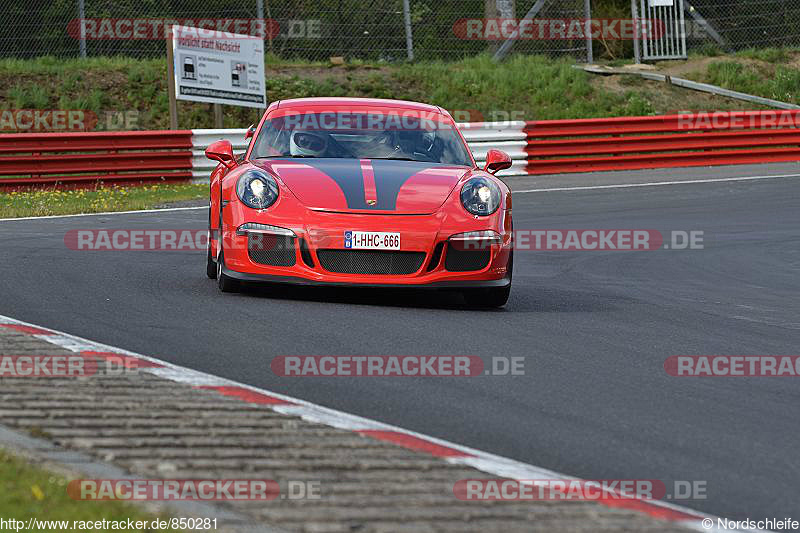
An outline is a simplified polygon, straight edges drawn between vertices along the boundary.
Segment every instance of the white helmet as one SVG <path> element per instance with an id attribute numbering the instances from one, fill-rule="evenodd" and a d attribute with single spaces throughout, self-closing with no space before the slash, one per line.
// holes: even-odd
<path id="1" fill-rule="evenodd" d="M 290 137 L 290 154 L 294 156 L 301 155 L 316 157 L 320 157 L 326 152 L 328 145 L 328 139 L 327 135 L 323 133 L 298 130 L 294 130 Z"/>

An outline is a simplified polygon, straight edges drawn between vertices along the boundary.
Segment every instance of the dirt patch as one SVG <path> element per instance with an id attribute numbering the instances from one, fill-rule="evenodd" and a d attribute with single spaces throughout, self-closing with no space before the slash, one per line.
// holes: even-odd
<path id="1" fill-rule="evenodd" d="M 644 95 L 655 114 L 670 114 L 682 111 L 749 110 L 770 109 L 765 106 L 761 106 L 741 100 L 714 95 L 677 87 L 670 84 L 646 80 L 632 75 L 611 75 L 607 76 L 598 76 L 591 82 L 600 90 L 623 95 L 634 90 Z M 756 59 L 727 56 L 713 56 L 711 57 L 695 57 L 680 61 L 663 61 L 654 64 L 655 69 L 647 71 L 649 72 L 696 80 L 701 79 L 713 63 L 723 61 L 732 61 L 761 72 L 774 70 L 774 64 Z M 800 67 L 800 54 L 796 54 L 787 65 Z"/>
<path id="2" fill-rule="evenodd" d="M 598 76 L 591 83 L 601 91 L 625 95 L 634 90 L 646 99 L 652 110 L 653 114 L 672 114 L 689 111 L 725 111 L 766 109 L 765 107 L 739 100 L 700 92 L 678 87 L 664 83 L 646 80 L 632 75 L 612 75 L 608 76 Z"/>
<path id="3" fill-rule="evenodd" d="M 793 54 L 791 55 L 791 59 L 787 62 L 787 66 L 791 67 L 792 68 L 800 70 L 800 53 L 796 53 L 798 54 Z"/>

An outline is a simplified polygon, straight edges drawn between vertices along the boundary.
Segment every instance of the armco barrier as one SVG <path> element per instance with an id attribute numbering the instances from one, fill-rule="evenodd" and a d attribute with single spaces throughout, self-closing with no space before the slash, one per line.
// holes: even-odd
<path id="1" fill-rule="evenodd" d="M 772 162 L 800 161 L 800 111 L 755 111 L 751 112 L 724 112 L 645 117 L 634 117 L 527 122 L 525 128 L 528 159 L 526 174 L 540 174 L 678 167 L 725 165 Z"/>
<path id="2" fill-rule="evenodd" d="M 488 148 L 499 148 L 509 153 L 513 163 L 511 168 L 501 172 L 502 176 L 756 163 L 800 161 L 800 111 L 754 111 L 708 113 L 661 116 L 495 123 L 472 123 L 459 125 L 479 165 L 483 165 Z M 0 188 L 16 188 L 28 186 L 90 186 L 101 180 L 105 184 L 147 183 L 166 181 L 207 181 L 216 163 L 205 158 L 204 150 L 212 141 L 230 139 L 235 152 L 243 152 L 247 146 L 244 129 L 217 130 L 20 134 L 0 135 Z"/>
<path id="3" fill-rule="evenodd" d="M 526 174 L 527 156 L 525 149 L 527 144 L 524 130 L 526 123 L 522 121 L 498 123 L 470 123 L 458 124 L 480 167 L 485 163 L 486 154 L 489 149 L 494 148 L 506 151 L 512 158 L 512 167 L 503 171 L 498 175 L 505 176 Z M 211 171 L 215 168 L 217 163 L 206 158 L 204 154 L 205 148 L 211 143 L 225 138 L 231 142 L 235 153 L 244 152 L 249 144 L 244 138 L 246 129 L 200 129 L 192 131 L 192 139 L 193 149 L 192 166 L 195 180 L 199 182 L 208 181 Z"/>
<path id="4" fill-rule="evenodd" d="M 0 188 L 7 189 L 50 186 L 56 187 L 89 187 L 101 182 L 105 185 L 119 185 L 184 181 L 191 179 L 191 131 L 164 131 L 14 134 L 0 135 Z"/>

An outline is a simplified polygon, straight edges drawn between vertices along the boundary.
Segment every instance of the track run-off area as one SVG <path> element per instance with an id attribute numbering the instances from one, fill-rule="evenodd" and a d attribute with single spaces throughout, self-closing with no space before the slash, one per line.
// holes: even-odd
<path id="1" fill-rule="evenodd" d="M 515 230 L 570 229 L 636 229 L 703 232 L 703 248 L 647 251 L 516 251 L 512 296 L 503 310 L 466 309 L 459 294 L 429 291 L 257 286 L 234 295 L 222 294 L 205 275 L 205 251 L 85 251 L 68 248 L 64 235 L 71 230 L 204 230 L 209 215 L 205 208 L 134 213 L 0 221 L 1 314 L 168 361 L 172 363 L 586 479 L 659 479 L 670 488 L 675 480 L 705 481 L 706 498 L 677 503 L 698 511 L 736 519 L 800 517 L 800 458 L 797 453 L 799 378 L 674 377 L 665 372 L 664 361 L 674 355 L 798 355 L 800 343 L 800 165 L 790 164 L 511 178 Z M 274 357 L 292 355 L 467 355 L 483 357 L 488 367 L 493 356 L 525 358 L 523 375 L 460 378 L 280 377 L 269 367 Z"/>

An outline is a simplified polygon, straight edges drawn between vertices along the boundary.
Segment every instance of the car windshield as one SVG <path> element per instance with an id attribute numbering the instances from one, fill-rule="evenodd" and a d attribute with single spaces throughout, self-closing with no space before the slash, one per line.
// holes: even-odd
<path id="1" fill-rule="evenodd" d="M 472 161 L 467 148 L 452 122 L 439 114 L 427 116 L 383 113 L 336 113 L 313 113 L 289 114 L 266 121 L 255 142 L 251 158 L 304 157 L 370 159 L 392 159 L 439 163 L 472 167 Z"/>

